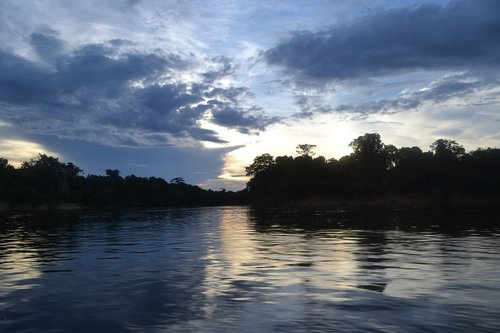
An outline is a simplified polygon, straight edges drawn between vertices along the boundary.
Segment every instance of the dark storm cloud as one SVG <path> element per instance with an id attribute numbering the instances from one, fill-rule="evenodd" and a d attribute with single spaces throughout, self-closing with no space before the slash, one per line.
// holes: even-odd
<path id="1" fill-rule="evenodd" d="M 30 35 L 29 42 L 41 59 L 49 61 L 53 60 L 60 55 L 63 47 L 63 43 L 58 37 L 56 31 L 49 29 L 45 31 L 35 32 Z"/>
<path id="2" fill-rule="evenodd" d="M 158 114 L 170 116 L 175 115 L 176 111 L 183 107 L 183 106 L 202 101 L 202 96 L 195 94 L 193 94 L 188 91 L 189 85 L 181 83 L 172 83 L 174 84 L 154 85 L 138 90 L 136 94 L 137 100 L 141 105 Z"/>
<path id="3" fill-rule="evenodd" d="M 64 44 L 53 30 L 32 33 L 28 40 L 42 62 L 30 60 L 7 51 L 0 51 L 0 118 L 20 126 L 31 132 L 116 145 L 169 145 L 172 139 L 181 139 L 223 142 L 214 131 L 201 128 L 201 122 L 212 118 L 217 124 L 244 132 L 261 131 L 273 121 L 254 108 L 242 106 L 250 94 L 244 87 L 222 88 L 216 86 L 216 80 L 231 73 L 234 67 L 227 58 L 214 58 L 214 66 L 218 69 L 202 73 L 200 82 L 181 82 L 174 77 L 180 72 L 190 70 L 190 63 L 175 54 L 149 53 L 133 51 L 127 48 L 131 43 L 125 40 L 116 40 L 106 43 L 84 45 L 67 54 L 62 53 Z"/>
<path id="4" fill-rule="evenodd" d="M 82 104 L 89 103 L 97 97 L 109 97 L 114 94 L 121 94 L 126 87 L 132 80 L 145 78 L 154 79 L 165 71 L 180 68 L 184 65 L 181 60 L 172 55 L 164 56 L 149 54 L 119 54 L 117 49 L 105 44 L 91 44 L 78 49 L 68 56 L 60 56 L 52 63 L 53 69 L 43 67 L 32 61 L 4 51 L 0 51 L 0 93 L 3 101 L 14 102 L 23 105 L 29 102 L 36 103 L 40 106 L 60 100 L 65 97 L 74 97 Z M 45 48 L 41 46 L 46 38 L 50 40 L 48 47 L 52 47 L 53 43 L 61 45 L 62 41 L 55 42 L 53 36 L 36 33 L 35 42 L 31 39 L 32 44 L 40 45 L 35 48 L 41 57 L 46 55 Z"/>
<path id="5" fill-rule="evenodd" d="M 261 107 L 254 106 L 247 109 L 240 106 L 240 101 L 245 99 L 252 94 L 246 88 L 238 87 L 232 87 L 227 89 L 215 88 L 210 90 L 205 93 L 205 97 L 210 98 L 204 106 L 211 110 L 212 122 L 220 126 L 237 129 L 240 133 L 248 134 L 264 130 L 267 126 L 280 121 L 280 117 L 266 117 Z"/>
<path id="6" fill-rule="evenodd" d="M 0 98 L 2 102 L 16 104 L 28 104 L 40 101 L 46 103 L 51 97 L 52 92 L 57 88 L 53 77 L 46 69 L 42 69 L 34 63 L 12 54 L 0 50 Z"/>
<path id="7" fill-rule="evenodd" d="M 300 81 L 325 83 L 329 81 L 358 79 L 419 70 L 474 70 L 478 68 L 488 68 L 500 65 L 500 1 L 492 0 L 478 0 L 476 1 L 452 1 L 445 7 L 429 4 L 414 8 L 404 8 L 379 11 L 355 20 L 348 24 L 337 26 L 328 30 L 316 32 L 307 31 L 294 33 L 291 37 L 265 52 L 264 57 L 268 63 L 282 68 L 285 73 Z"/>
<path id="8" fill-rule="evenodd" d="M 65 88 L 65 91 L 72 92 L 83 88 L 109 92 L 115 91 L 118 93 L 132 81 L 146 79 L 153 80 L 167 71 L 183 68 L 184 64 L 183 61 L 174 55 L 161 56 L 153 54 L 137 53 L 121 53 L 118 48 L 102 44 L 92 44 L 81 48 L 75 51 L 71 56 L 60 59 L 56 65 L 56 77 Z"/>
<path id="9" fill-rule="evenodd" d="M 269 118 L 263 115 L 262 109 L 258 107 L 254 107 L 247 111 L 243 110 L 232 105 L 220 105 L 212 112 L 213 118 L 213 122 L 218 125 L 230 128 L 235 128 L 240 132 L 246 134 L 250 134 L 253 132 L 261 131 L 271 124 L 278 122 L 281 118 L 275 117 Z"/>

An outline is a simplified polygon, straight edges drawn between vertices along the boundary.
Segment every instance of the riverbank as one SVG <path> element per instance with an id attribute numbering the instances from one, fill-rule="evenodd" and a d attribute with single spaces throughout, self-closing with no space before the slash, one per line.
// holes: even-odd
<path id="1" fill-rule="evenodd" d="M 66 202 L 60 203 L 55 204 L 55 203 L 31 204 L 24 204 L 14 203 L 0 202 L 0 211 L 4 211 L 27 210 L 25 211 L 31 210 L 35 211 L 56 210 L 74 210 L 85 209 L 86 207 L 73 203 Z"/>
<path id="2" fill-rule="evenodd" d="M 316 209 L 325 208 L 368 206 L 420 207 L 435 206 L 458 206 L 462 205 L 473 206 L 491 206 L 496 205 L 500 206 L 500 197 L 488 196 L 452 196 L 448 197 L 438 196 L 411 196 L 389 195 L 387 196 L 376 196 L 364 198 L 341 198 L 313 197 L 304 199 L 290 204 L 290 206 L 301 208 L 318 208 Z"/>
<path id="3" fill-rule="evenodd" d="M 63 210 L 81 210 L 90 209 L 109 210 L 132 209 L 136 210 L 145 209 L 155 209 L 178 208 L 212 207 L 235 206 L 240 206 L 246 204 L 235 204 L 213 205 L 194 205 L 164 206 L 84 206 L 79 204 L 67 202 L 57 203 L 24 204 L 14 203 L 0 202 L 0 211 L 40 211 Z"/>
<path id="4" fill-rule="evenodd" d="M 449 197 L 435 196 L 411 196 L 389 195 L 387 196 L 375 196 L 363 198 L 342 198 L 320 197 L 312 197 L 293 202 L 288 203 L 282 206 L 293 208 L 304 209 L 329 209 L 343 207 L 428 207 L 451 206 L 495 206 L 500 207 L 500 197 L 490 196 L 453 196 Z M 17 210 L 24 211 L 70 210 L 77 210 L 97 208 L 102 209 L 122 209 L 174 208 L 174 207 L 143 206 L 137 207 L 88 207 L 69 202 L 55 203 L 27 204 L 0 202 L 0 211 L 13 211 Z M 187 206 L 175 206 L 178 207 L 189 207 Z M 268 206 L 260 204 L 259 206 Z M 275 207 L 274 204 L 269 206 Z"/>

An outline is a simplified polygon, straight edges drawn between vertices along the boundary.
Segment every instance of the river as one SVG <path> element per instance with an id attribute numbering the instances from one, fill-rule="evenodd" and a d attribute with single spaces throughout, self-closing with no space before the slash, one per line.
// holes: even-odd
<path id="1" fill-rule="evenodd" d="M 40 212 L 3 212 L 0 216 L 0 332 L 334 332 L 500 332 L 500 224 L 498 212 L 466 210 L 440 211 L 407 210 L 393 211 L 353 210 L 316 211 L 266 210 L 243 207 L 218 207 L 212 208 L 110 211 Z"/>

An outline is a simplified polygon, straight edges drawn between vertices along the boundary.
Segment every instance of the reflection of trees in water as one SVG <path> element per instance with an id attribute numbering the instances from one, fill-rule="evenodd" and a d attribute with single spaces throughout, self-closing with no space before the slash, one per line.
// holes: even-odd
<path id="1" fill-rule="evenodd" d="M 72 231 L 77 220 L 76 215 L 69 213 L 52 214 L 46 213 L 2 213 L 0 217 L 1 222 L 0 227 L 0 294 L 5 301 L 0 309 L 0 316 L 5 317 L 12 312 L 19 311 L 20 307 L 18 302 L 9 302 L 9 300 L 21 298 L 32 289 L 41 289 L 40 282 L 46 273 L 67 271 L 56 267 L 69 258 L 65 253 L 77 247 L 77 242 Z M 23 303 L 23 308 L 27 306 Z"/>
<path id="2" fill-rule="evenodd" d="M 139 232 L 149 228 L 154 228 L 160 232 L 169 227 L 175 226 L 177 228 L 181 227 L 186 221 L 191 222 L 196 216 L 200 214 L 200 210 L 194 209 L 165 209 L 161 210 L 122 210 L 114 211 L 110 210 L 72 211 L 46 211 L 15 213 L 3 212 L 0 216 L 0 236 L 1 240 L 0 245 L 0 258 L 13 251 L 10 245 L 14 245 L 21 251 L 28 251 L 43 261 L 49 261 L 53 258 L 57 260 L 57 253 L 76 248 L 80 245 L 82 236 L 93 231 L 102 232 L 102 234 L 112 243 L 124 235 L 119 234 L 124 230 L 128 231 L 132 228 Z"/>
<path id="3" fill-rule="evenodd" d="M 359 230 L 356 234 L 360 250 L 355 253 L 358 264 L 360 282 L 357 286 L 358 288 L 373 291 L 383 292 L 390 280 L 386 277 L 386 269 L 390 267 L 391 261 L 388 257 L 389 253 L 388 244 L 388 239 L 385 230 Z"/>
<path id="4" fill-rule="evenodd" d="M 257 208 L 249 210 L 249 218 L 256 232 L 311 232 L 331 230 L 385 230 L 420 231 L 429 231 L 454 236 L 459 236 L 465 234 L 472 228 L 478 232 L 488 234 L 499 228 L 498 219 L 498 208 L 490 207 L 460 206 L 416 208 L 401 208 L 362 206 L 350 206 L 333 209 L 312 210 L 300 209 L 267 209 Z"/>
<path id="5" fill-rule="evenodd" d="M 347 278 L 353 286 L 364 290 L 384 292 L 389 288 L 389 293 L 395 295 L 407 295 L 413 289 L 418 291 L 419 287 L 400 279 L 404 274 L 401 269 L 416 269 L 427 260 L 435 256 L 447 257 L 449 253 L 445 253 L 437 246 L 441 241 L 475 233 L 479 235 L 489 235 L 499 229 L 497 212 L 469 207 L 442 209 L 403 209 L 396 210 L 367 207 L 355 208 L 351 207 L 347 209 L 306 211 L 302 210 L 253 209 L 249 212 L 253 228 L 259 233 L 281 233 L 296 234 L 306 237 L 319 238 L 326 241 L 330 237 L 334 237 L 341 232 L 348 232 L 348 237 L 356 242 L 356 246 L 352 248 L 354 267 Z M 448 264 L 446 258 L 439 263 L 428 262 L 430 267 L 435 267 L 436 271 L 424 272 L 416 271 L 415 275 L 425 280 L 426 276 L 439 280 L 440 272 L 439 266 Z M 338 249 L 326 249 L 333 259 L 340 253 Z M 425 253 L 430 258 L 426 259 L 420 256 Z M 407 262 L 403 263 L 401 258 L 406 258 Z M 336 273 L 332 269 L 332 277 Z M 313 260 L 311 266 L 316 265 Z"/>
<path id="6" fill-rule="evenodd" d="M 37 258 L 46 260 L 57 259 L 57 248 L 73 248 L 77 246 L 77 240 L 74 232 L 78 227 L 78 222 L 79 218 L 77 213 L 67 212 L 38 212 L 36 213 L 3 213 L 1 218 L 5 222 L 0 225 L 0 234 L 3 240 L 0 244 L 6 251 L 0 251 L 0 256 L 4 253 L 12 252 L 11 245 L 15 245 L 21 251 L 28 251 L 34 254 Z"/>
<path id="7" fill-rule="evenodd" d="M 307 277 L 304 281 L 306 287 L 318 290 L 333 288 L 343 289 L 360 288 L 368 289 L 373 287 L 380 291 L 382 285 L 385 285 L 385 280 L 378 275 L 384 275 L 383 267 L 386 251 L 386 239 L 384 230 L 374 230 L 363 231 L 353 226 L 366 223 L 362 219 L 363 214 L 351 214 L 345 211 L 301 211 L 253 210 L 251 213 L 253 225 L 258 233 L 275 235 L 280 234 L 285 235 L 288 239 L 284 241 L 282 251 L 285 261 L 295 261 L 290 265 L 303 268 Z M 375 274 L 376 278 L 369 277 Z M 385 219 L 381 219 L 384 224 Z M 380 227 L 380 223 L 375 226 Z"/>
<path id="8" fill-rule="evenodd" d="M 219 252 L 215 248 L 209 259 L 215 264 L 207 266 L 206 289 L 211 298 L 216 305 L 210 314 L 214 316 L 219 315 L 240 317 L 240 321 L 246 323 L 254 321 L 262 326 L 274 322 L 283 322 L 282 315 L 286 315 L 286 322 L 300 323 L 301 327 L 306 327 L 323 307 L 325 302 L 321 300 L 326 290 L 330 291 L 334 288 L 346 289 L 354 287 L 346 284 L 347 278 L 355 269 L 355 261 L 352 254 L 355 243 L 342 239 L 352 234 L 349 230 L 339 231 L 334 235 L 320 235 L 310 230 L 305 231 L 294 227 L 277 227 L 272 223 L 260 229 L 259 222 L 268 223 L 263 220 L 256 221 L 257 216 L 249 209 L 242 209 L 236 215 L 231 208 L 222 213 Z M 284 325 L 283 329 L 290 328 Z"/>
<path id="9" fill-rule="evenodd" d="M 377 311 L 384 305 L 391 309 L 399 306 L 401 299 L 431 295 L 452 278 L 457 278 L 456 265 L 461 264 L 465 277 L 470 267 L 472 279 L 478 276 L 473 270 L 481 268 L 477 248 L 468 247 L 464 235 L 487 236 L 489 228 L 482 224 L 481 213 L 470 211 L 383 211 L 379 213 L 373 209 L 325 211 L 257 210 L 244 207 L 233 208 L 136 211 L 94 211 L 79 213 L 10 216 L 0 227 L 0 238 L 13 240 L 17 245 L 0 242 L 0 267 L 24 260 L 37 262 L 34 266 L 16 265 L 28 273 L 9 283 L 30 288 L 14 290 L 1 294 L 7 305 L 0 308 L 0 315 L 15 319 L 1 328 L 31 328 L 80 332 L 103 329 L 109 332 L 139 329 L 202 331 L 207 322 L 212 331 L 233 329 L 254 330 L 252 325 L 265 328 L 281 328 L 285 331 L 298 327 L 316 329 L 315 324 L 331 323 L 332 311 L 348 311 L 352 314 L 370 315 L 370 310 L 359 311 L 359 307 L 366 306 Z M 41 263 L 52 255 L 60 259 L 66 254 L 74 259 L 50 263 L 68 271 L 42 272 Z M 496 249 L 495 238 L 485 237 L 491 249 Z M 22 298 L 30 300 L 18 307 Z M 486 220 L 495 221 L 493 212 Z M 448 276 L 443 267 L 452 268 Z M 11 257 L 12 252 L 23 257 Z M 0 290 L 8 288 L 2 282 Z M 475 244 L 483 243 L 481 239 L 476 239 Z M 475 255 L 466 256 L 468 250 Z"/>
<path id="10" fill-rule="evenodd" d="M 59 329 L 76 332 L 86 332 L 92 329 L 120 332 L 135 327 L 157 326 L 179 324 L 200 318 L 204 300 L 201 291 L 205 262 L 201 259 L 205 248 L 204 239 L 197 228 L 203 210 L 166 210 L 162 211 L 97 211 L 68 213 L 4 214 L 6 222 L 1 225 L 0 237 L 7 242 L 0 242 L 0 276 L 3 280 L 1 289 L 6 304 L 0 309 L 4 318 L 20 318 L 27 313 L 36 314 L 28 319 L 11 320 L 5 329 L 35 328 L 39 330 Z M 19 301 L 27 296 L 30 300 L 19 307 Z M 19 268 L 19 274 L 9 274 L 18 272 L 10 268 Z M 12 278 L 8 286 L 5 277 Z M 50 304 L 50 311 L 46 309 L 46 304 Z"/>

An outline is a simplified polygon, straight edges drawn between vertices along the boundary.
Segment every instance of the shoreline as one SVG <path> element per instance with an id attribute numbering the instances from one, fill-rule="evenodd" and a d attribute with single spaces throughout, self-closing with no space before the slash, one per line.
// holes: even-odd
<path id="1" fill-rule="evenodd" d="M 80 210 L 87 209 L 90 207 L 85 207 L 78 204 L 66 202 L 57 204 L 52 203 L 32 204 L 21 204 L 4 202 L 0 202 L 0 211 L 39 211 L 62 210 Z"/>
<path id="2" fill-rule="evenodd" d="M 388 208 L 429 207 L 464 206 L 474 206 L 478 207 L 485 206 L 495 206 L 500 207 L 500 197 L 479 195 L 475 196 L 454 196 L 448 197 L 414 196 L 389 195 L 385 196 L 376 196 L 364 198 L 346 198 L 312 197 L 281 205 L 252 205 L 251 203 L 234 205 L 216 205 L 219 206 L 236 206 L 247 205 L 256 207 L 271 208 L 323 209 L 365 207 L 384 207 Z M 4 202 L 0 202 L 0 212 L 9 211 L 70 211 L 94 209 L 114 210 L 127 209 L 160 209 L 173 208 L 196 207 L 214 207 L 212 206 L 167 206 L 163 207 L 149 206 L 135 207 L 131 206 L 123 207 L 91 207 L 69 202 L 32 204 L 23 204 Z"/>
<path id="3" fill-rule="evenodd" d="M 249 205 L 247 204 L 232 204 L 204 206 L 203 205 L 195 206 L 124 206 L 120 207 L 104 206 L 84 206 L 74 203 L 64 202 L 57 204 L 52 203 L 32 204 L 20 204 L 4 202 L 0 202 L 0 212 L 19 211 L 67 211 L 90 210 L 125 210 L 156 209 L 190 208 L 207 207 L 221 207 L 236 206 Z"/>
<path id="4" fill-rule="evenodd" d="M 414 196 L 388 195 L 386 196 L 378 196 L 363 198 L 338 198 L 316 197 L 306 198 L 289 205 L 292 207 L 307 209 L 323 209 L 345 207 L 409 207 L 419 207 L 474 206 L 480 207 L 483 206 L 492 206 L 496 205 L 500 207 L 500 197 L 496 197 L 480 195 L 474 196 L 456 196 L 444 197 L 422 196 Z"/>

